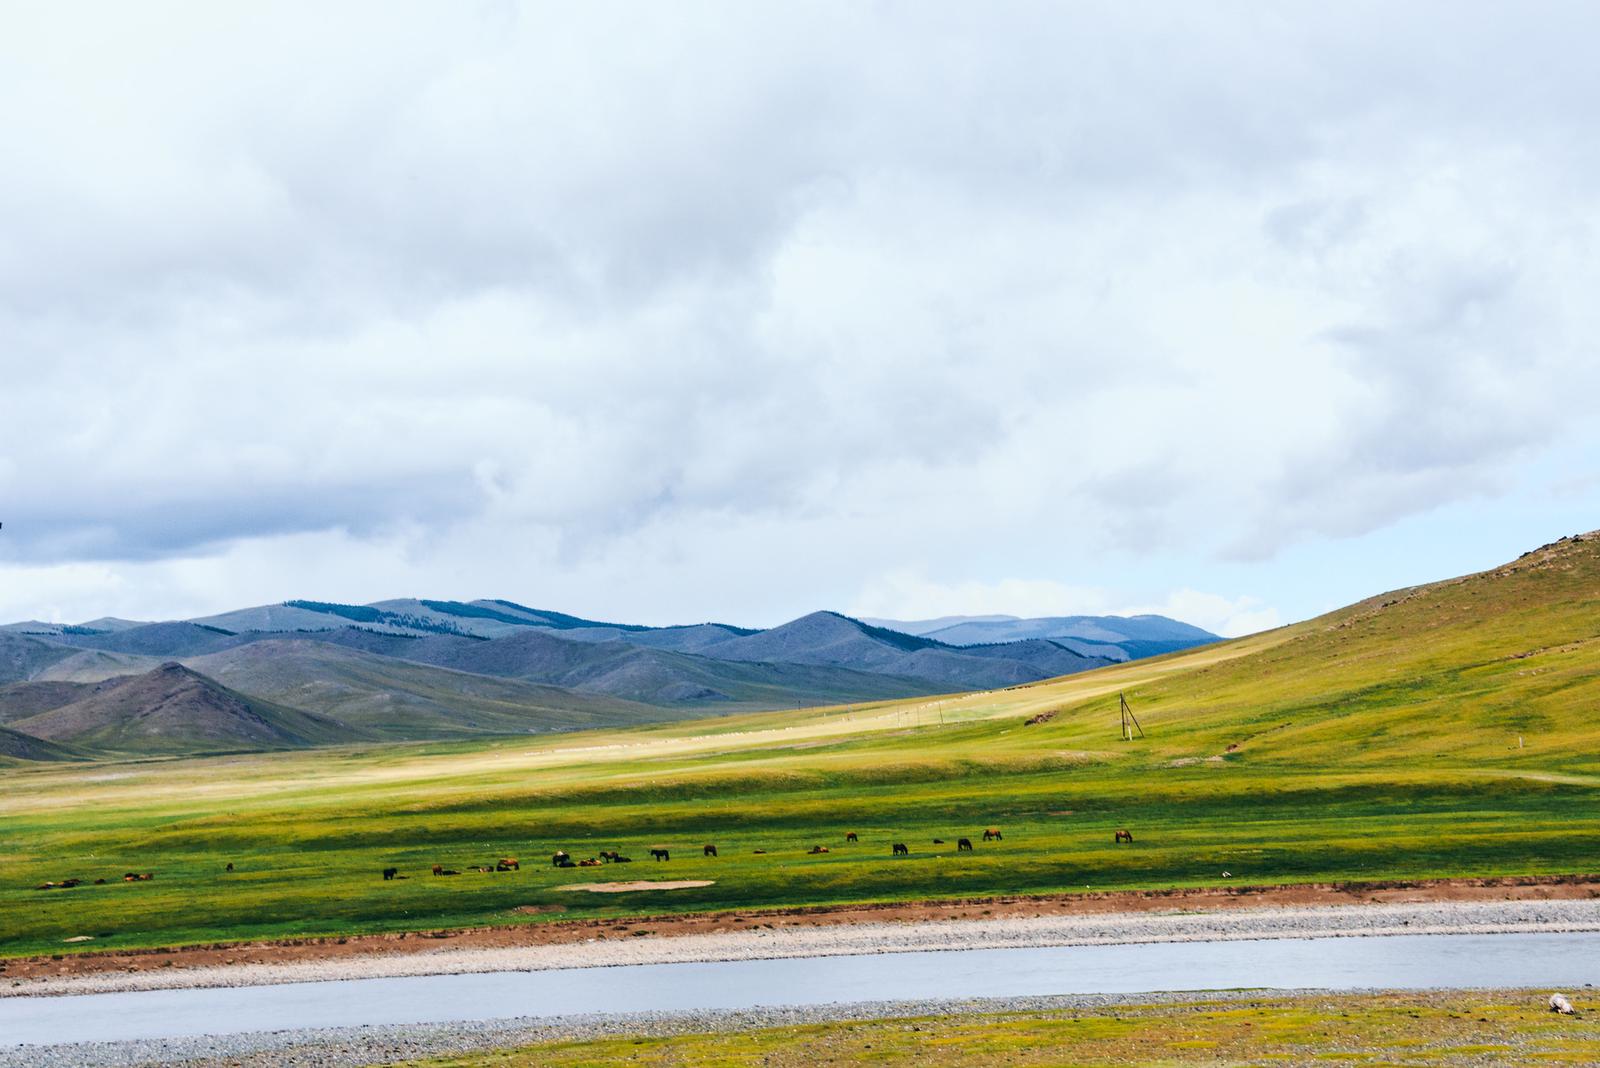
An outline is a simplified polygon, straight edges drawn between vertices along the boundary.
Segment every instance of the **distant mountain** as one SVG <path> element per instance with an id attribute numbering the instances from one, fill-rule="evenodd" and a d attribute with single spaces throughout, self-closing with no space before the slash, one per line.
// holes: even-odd
<path id="1" fill-rule="evenodd" d="M 0 724 L 33 716 L 76 701 L 93 689 L 91 684 L 46 681 L 42 682 L 21 682 L 0 686 Z"/>
<path id="2" fill-rule="evenodd" d="M 497 599 L 462 602 L 401 597 L 362 606 L 304 599 L 251 607 L 193 620 L 145 622 L 105 618 L 78 625 L 29 622 L 0 627 L 0 727 L 61 747 L 64 754 L 154 754 L 297 746 L 368 740 L 431 739 L 632 724 L 678 717 L 809 704 L 844 704 L 1023 684 L 1216 639 L 1202 630 L 1159 617 L 1067 617 L 1033 621 L 1001 616 L 955 617 L 910 623 L 860 620 L 822 610 L 765 631 L 712 622 L 665 627 L 599 621 Z"/>
<path id="3" fill-rule="evenodd" d="M 176 621 L 144 624 L 110 631 L 87 632 L 87 628 L 79 628 L 60 635 L 54 640 L 73 647 L 164 658 L 178 658 L 203 654 L 243 644 L 253 639 L 218 627 L 190 622 Z"/>
<path id="4" fill-rule="evenodd" d="M 773 629 L 723 642 L 706 649 L 705 654 L 719 659 L 831 665 L 880 674 L 923 680 L 950 688 L 967 689 L 1011 685 L 1106 665 L 1110 659 L 1086 657 L 1070 649 L 1042 641 L 972 649 L 958 648 L 939 641 L 878 627 L 832 612 L 822 610 Z"/>
<path id="5" fill-rule="evenodd" d="M 72 702 L 8 723 L 9 730 L 43 740 L 114 753 L 165 754 L 291 748 L 364 740 L 372 736 L 327 718 L 248 697 L 178 664 L 169 662 L 143 675 L 111 680 L 92 687 Z"/>
<path id="6" fill-rule="evenodd" d="M 32 677 L 37 681 L 51 681 L 93 683 L 111 678 L 141 674 L 157 667 L 168 658 L 97 650 L 74 650 L 69 647 L 64 650 L 68 655 L 52 663 Z"/>
<path id="7" fill-rule="evenodd" d="M 567 632 L 530 628 L 497 639 L 483 640 L 452 636 L 408 637 L 350 629 L 315 636 L 320 640 L 385 656 L 458 671 L 562 687 L 576 692 L 673 707 L 718 706 L 715 711 L 780 707 L 796 703 L 819 704 L 905 697 L 930 691 L 912 681 L 827 666 L 727 663 L 708 657 L 643 646 L 622 640 L 588 641 L 571 639 Z"/>
<path id="8" fill-rule="evenodd" d="M 416 663 L 319 640 L 300 638 L 261 641 L 190 660 L 187 664 L 239 691 L 334 718 L 378 738 L 395 740 L 456 737 L 483 733 L 518 734 L 585 727 L 618 726 L 673 718 L 683 715 L 661 707 L 506 678 L 495 678 Z"/>
<path id="9" fill-rule="evenodd" d="M 72 650 L 27 634 L 13 631 L 0 631 L 0 684 L 32 679 L 50 666 L 72 655 Z"/>
<path id="10" fill-rule="evenodd" d="M 951 616 L 919 621 L 875 619 L 864 621 L 886 629 L 928 638 L 957 646 L 1013 642 L 1040 639 L 1057 642 L 1085 655 L 1125 660 L 1161 654 L 1221 640 L 1217 634 L 1160 615 L 1118 616 L 1077 616 L 1026 618 L 991 616 Z"/>

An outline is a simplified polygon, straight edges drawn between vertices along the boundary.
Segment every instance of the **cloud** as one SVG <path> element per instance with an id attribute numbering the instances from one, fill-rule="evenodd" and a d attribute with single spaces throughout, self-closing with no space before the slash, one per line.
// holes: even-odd
<path id="1" fill-rule="evenodd" d="M 198 577 L 252 559 L 265 571 L 212 594 L 326 595 L 296 552 L 326 553 L 341 597 L 406 580 L 419 592 L 517 594 L 520 581 L 633 617 L 740 614 L 747 620 L 891 593 L 898 568 L 950 590 L 1035 604 L 1104 589 L 1110 605 L 1165 598 L 1139 570 L 1160 571 L 1164 590 L 1266 588 L 1213 571 L 1499 495 L 1583 429 L 1599 378 L 1595 233 L 1593 12 L 1557 3 L 1533 21 L 1509 11 L 1347 4 L 1283 20 L 1234 4 L 1186 13 L 1022 3 L 995 12 L 952 5 L 838 5 L 802 10 L 484 4 L 467 10 L 391 5 L 107 9 L 82 22 L 44 7 L 13 19 L 0 46 L 0 120 L 18 164 L 0 171 L 1 560 L 16 611 L 54 604 L 24 576 L 103 568 L 155 613 L 200 603 Z M 1237 629 L 1261 622 L 1260 608 L 1227 600 L 1192 608 Z M 470 550 L 500 569 L 451 558 Z"/>

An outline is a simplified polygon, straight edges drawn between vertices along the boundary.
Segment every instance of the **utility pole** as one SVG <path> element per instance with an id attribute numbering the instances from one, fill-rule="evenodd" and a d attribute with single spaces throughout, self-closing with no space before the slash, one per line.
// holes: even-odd
<path id="1" fill-rule="evenodd" d="M 1125 695 L 1119 692 L 1119 701 L 1121 720 L 1121 733 L 1123 741 L 1133 741 L 1136 731 L 1138 737 L 1142 739 L 1144 734 L 1131 708 L 1126 700 Z"/>

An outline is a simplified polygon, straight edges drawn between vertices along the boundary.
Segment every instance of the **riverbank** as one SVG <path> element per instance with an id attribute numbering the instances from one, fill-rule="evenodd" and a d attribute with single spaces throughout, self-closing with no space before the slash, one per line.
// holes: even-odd
<path id="1" fill-rule="evenodd" d="M 1072 899 L 972 902 L 910 907 L 625 920 L 466 932 L 436 939 L 393 939 L 362 946 L 350 940 L 289 946 L 226 947 L 8 963 L 0 996 L 44 996 L 183 988 L 239 987 L 349 979 L 953 950 L 1285 938 L 1444 934 L 1600 932 L 1600 889 L 1589 883 L 1526 883 L 1478 885 L 1430 884 L 1334 892 L 1298 887 L 1235 893 L 1179 892 L 1172 895 L 1101 895 L 1092 900 Z M 1285 898 L 1310 904 L 1277 904 Z"/>
<path id="2" fill-rule="evenodd" d="M 1064 1062 L 1168 1065 L 1269 1062 L 1330 1064 L 1405 1063 L 1454 1066 L 1521 1063 L 1600 1064 L 1600 1020 L 1584 991 L 1571 992 L 1581 1008 L 1577 1018 L 1556 1016 L 1545 1009 L 1549 990 L 1509 990 L 1333 993 L 1316 990 L 1155 995 L 1080 995 L 877 1003 L 719 1012 L 658 1013 L 294 1032 L 0 1051 L 0 1068 L 127 1068 L 156 1064 L 203 1068 L 354 1068 L 398 1064 L 461 1068 L 628 1063 L 675 1065 L 754 1063 L 801 1068 L 831 1062 L 959 1068 L 989 1064 L 1054 1065 Z"/>

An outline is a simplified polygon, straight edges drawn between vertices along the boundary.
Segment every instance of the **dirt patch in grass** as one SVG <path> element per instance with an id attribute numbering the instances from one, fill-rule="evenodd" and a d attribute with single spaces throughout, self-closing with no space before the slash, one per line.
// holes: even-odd
<path id="1" fill-rule="evenodd" d="M 555 888 L 561 891 L 578 891 L 596 893 L 620 893 L 624 892 L 670 890 L 705 887 L 713 884 L 715 880 L 691 880 L 659 881 L 638 880 L 634 881 L 574 884 Z"/>

